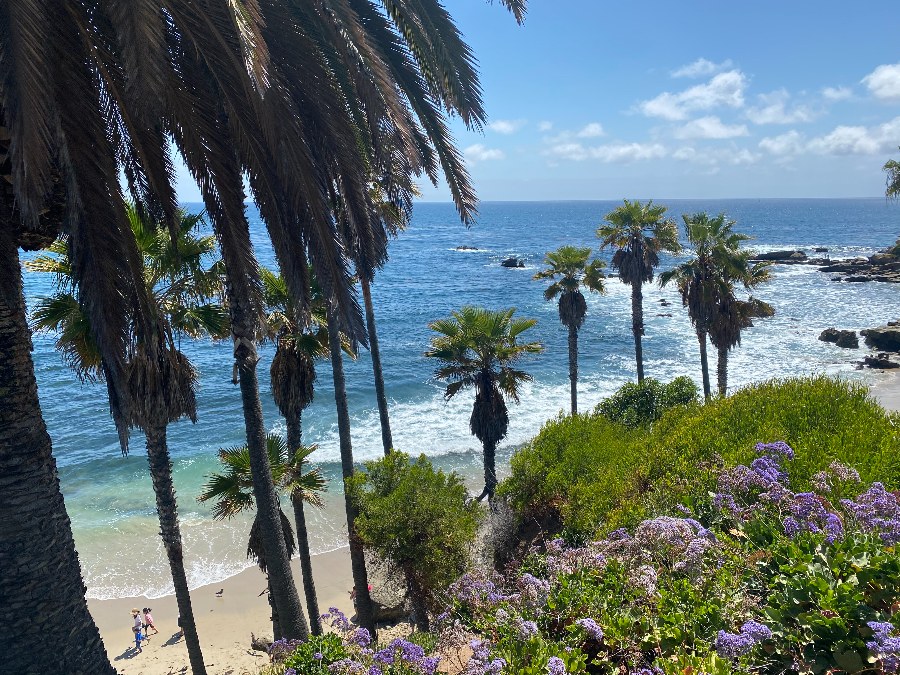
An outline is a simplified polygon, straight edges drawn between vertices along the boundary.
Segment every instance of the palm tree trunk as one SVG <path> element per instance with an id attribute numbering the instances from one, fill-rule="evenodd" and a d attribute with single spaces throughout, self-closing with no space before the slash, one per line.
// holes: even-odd
<path id="1" fill-rule="evenodd" d="M 320 616 L 313 574 L 309 541 L 304 509 L 304 504 L 302 498 L 292 496 L 292 503 L 296 524 L 297 541 L 305 596 L 311 632 L 314 635 L 322 635 Z M 301 417 L 299 413 L 295 416 L 286 416 L 288 451 L 292 460 L 300 445 L 302 437 Z"/>
<path id="2" fill-rule="evenodd" d="M 407 583 L 407 589 L 412 605 L 413 612 L 415 616 L 415 626 L 417 631 L 424 633 L 430 631 L 430 623 L 427 608 L 425 593 L 418 581 L 413 570 L 407 569 L 405 574 Z"/>
<path id="3" fill-rule="evenodd" d="M 644 373 L 642 347 L 642 338 L 644 331 L 642 301 L 642 285 L 636 282 L 632 284 L 632 328 L 634 337 L 638 383 L 642 382 L 644 378 Z"/>
<path id="4" fill-rule="evenodd" d="M 274 600 L 271 582 L 271 578 L 267 573 L 267 594 L 271 612 L 271 618 L 273 629 L 273 640 L 279 640 L 283 638 L 283 632 L 281 628 L 276 606 Z"/>
<path id="5" fill-rule="evenodd" d="M 178 609 L 192 671 L 196 675 L 205 675 L 206 672 L 196 625 L 184 566 L 182 541 L 177 513 L 176 497 L 172 476 L 172 465 L 167 445 L 166 428 L 164 424 L 157 428 L 149 429 L 145 432 L 149 466 L 155 494 L 160 526 L 160 533 L 167 555 L 172 575 Z"/>
<path id="6" fill-rule="evenodd" d="M 374 613 L 368 586 L 368 579 L 363 548 L 355 529 L 356 509 L 347 488 L 347 481 L 354 475 L 354 469 L 350 428 L 350 421 L 346 395 L 346 386 L 343 367 L 339 323 L 339 319 L 331 305 L 328 307 L 328 332 L 334 384 L 334 392 L 337 411 L 342 471 L 352 573 L 357 601 L 357 622 L 363 627 L 368 629 L 374 638 L 375 634 Z"/>
<path id="7" fill-rule="evenodd" d="M 711 396 L 711 389 L 708 365 L 707 346 L 707 335 L 705 331 L 697 329 L 697 335 L 699 344 L 702 375 L 702 379 L 704 395 L 705 400 L 709 400 Z"/>
<path id="8" fill-rule="evenodd" d="M 718 395 L 724 397 L 727 393 L 728 363 L 728 349 L 720 347 L 718 349 L 717 373 L 718 387 Z"/>
<path id="9" fill-rule="evenodd" d="M 571 411 L 573 416 L 577 414 L 577 393 L 578 361 L 577 332 L 576 325 L 569 325 L 568 330 L 569 373 L 570 385 Z"/>
<path id="10" fill-rule="evenodd" d="M 1 671 L 12 673 L 80 673 L 115 675 L 98 630 L 88 610 L 80 567 L 69 520 L 60 489 L 51 443 L 40 409 L 31 351 L 31 336 L 27 326 L 17 246 L 10 236 L 14 225 L 7 211 L 0 218 L 0 496 L 0 604 L 7 622 L 0 634 Z"/>
<path id="11" fill-rule="evenodd" d="M 363 274 L 360 279 L 365 308 L 370 353 L 372 360 L 377 400 L 379 411 L 383 446 L 385 455 L 389 454 L 393 446 L 381 361 L 372 300 L 369 282 Z"/>
<path id="12" fill-rule="evenodd" d="M 493 443 L 485 441 L 483 444 L 485 486 L 482 493 L 476 500 L 480 501 L 487 497 L 489 502 L 492 502 L 497 483 L 495 464 L 496 447 L 497 443 Z"/>
<path id="13" fill-rule="evenodd" d="M 233 279 L 228 262 L 229 249 L 223 245 L 222 251 L 225 262 L 228 296 L 234 340 L 235 367 L 238 373 L 251 467 L 254 497 L 260 523 L 260 538 L 267 555 L 267 568 L 274 599 L 284 636 L 289 639 L 307 639 L 309 632 L 293 578 L 280 520 L 280 502 L 273 483 L 266 447 L 265 432 L 256 368 L 259 359 L 256 351 L 254 314 L 245 279 Z"/>

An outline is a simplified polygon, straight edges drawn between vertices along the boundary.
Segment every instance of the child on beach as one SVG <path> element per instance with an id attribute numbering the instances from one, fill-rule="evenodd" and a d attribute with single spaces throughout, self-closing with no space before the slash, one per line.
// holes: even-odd
<path id="1" fill-rule="evenodd" d="M 155 635 L 159 632 L 156 628 L 153 621 L 150 608 L 143 608 L 143 615 L 144 619 L 143 624 L 144 631 L 149 635 L 148 631 L 152 628 Z"/>

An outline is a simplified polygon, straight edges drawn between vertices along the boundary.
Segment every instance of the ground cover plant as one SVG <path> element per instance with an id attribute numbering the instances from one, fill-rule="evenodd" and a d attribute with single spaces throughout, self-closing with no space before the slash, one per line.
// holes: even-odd
<path id="1" fill-rule="evenodd" d="M 900 487 L 900 417 L 881 408 L 860 385 L 823 377 L 773 381 L 747 387 L 727 397 L 700 404 L 677 405 L 667 409 L 651 424 L 627 427 L 599 414 L 548 421 L 537 436 L 512 457 L 510 477 L 500 485 L 498 494 L 508 500 L 522 524 L 539 523 L 544 530 L 564 532 L 567 538 L 585 540 L 623 525 L 634 525 L 646 516 L 680 504 L 691 505 L 714 489 L 718 469 L 751 460 L 754 443 L 784 440 L 797 450 L 797 458 L 787 469 L 797 488 L 809 488 L 811 477 L 835 460 L 856 467 L 864 481 L 881 480 L 888 488 Z M 633 385 L 627 385 L 611 398 L 623 403 L 600 405 L 606 409 L 635 411 L 643 407 Z M 620 420 L 625 415 L 609 415 Z"/>
<path id="2" fill-rule="evenodd" d="M 442 617 L 446 635 L 468 636 L 473 654 L 467 673 L 575 673 L 892 672 L 897 669 L 900 647 L 894 611 L 900 606 L 900 558 L 895 547 L 900 538 L 900 503 L 881 483 L 863 484 L 857 471 L 837 462 L 812 477 L 813 490 L 796 491 L 788 473 L 796 455 L 787 443 L 756 444 L 753 461 L 716 472 L 716 490 L 692 512 L 683 507 L 669 515 L 659 515 L 582 546 L 568 546 L 561 538 L 550 543 L 544 553 L 531 555 L 509 576 L 466 575 L 450 588 L 451 609 Z"/>

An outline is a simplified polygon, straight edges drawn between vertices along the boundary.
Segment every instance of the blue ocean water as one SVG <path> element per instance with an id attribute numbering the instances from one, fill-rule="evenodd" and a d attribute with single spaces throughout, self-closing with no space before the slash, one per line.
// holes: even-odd
<path id="1" fill-rule="evenodd" d="M 465 304 L 517 308 L 518 314 L 539 319 L 531 335 L 547 347 L 523 366 L 534 375 L 518 406 L 511 406 L 509 434 L 501 449 L 501 465 L 513 447 L 534 435 L 545 421 L 568 407 L 566 330 L 558 322 L 556 305 L 542 300 L 543 283 L 532 280 L 546 251 L 568 244 L 596 247 L 595 229 L 618 202 L 483 203 L 476 226 L 463 228 L 450 204 L 417 203 L 410 228 L 391 244 L 391 259 L 377 277 L 373 290 L 395 446 L 407 452 L 435 457 L 441 466 L 463 472 L 474 489 L 479 487 L 480 459 L 478 442 L 467 431 L 472 399 L 466 393 L 449 402 L 443 401 L 441 384 L 432 378 L 433 366 L 423 355 L 431 336 L 426 324 Z M 34 354 L 43 412 L 49 429 L 90 597 L 159 596 L 171 591 L 140 434 L 133 436 L 131 456 L 121 458 L 102 386 L 80 385 L 54 349 L 52 336 L 37 335 Z M 774 267 L 774 279 L 755 294 L 776 306 L 777 314 L 749 329 L 729 362 L 733 387 L 768 378 L 825 372 L 861 380 L 867 373 L 853 369 L 862 352 L 842 349 L 816 340 L 824 327 L 859 329 L 900 317 L 900 287 L 881 283 L 836 283 L 812 266 Z M 182 348 L 199 369 L 198 423 L 178 422 L 168 431 L 191 587 L 228 577 L 246 567 L 247 517 L 213 524 L 208 507 L 195 502 L 205 476 L 217 468 L 216 449 L 243 443 L 239 389 L 231 384 L 231 345 L 185 341 Z M 900 208 L 881 199 L 827 200 L 664 200 L 674 217 L 698 211 L 724 212 L 739 222 L 737 229 L 752 235 L 757 250 L 828 246 L 832 259 L 867 255 L 894 242 L 900 229 Z M 584 411 L 634 376 L 633 342 L 630 331 L 630 289 L 612 278 L 606 296 L 589 295 L 587 321 L 580 334 L 580 406 Z M 645 366 L 648 375 L 666 380 L 681 374 L 700 380 L 697 341 L 674 290 L 645 286 Z M 328 363 L 319 365 L 316 400 L 303 416 L 304 441 L 320 447 L 313 457 L 333 483 L 326 509 L 310 516 L 314 549 L 321 552 L 343 545 L 336 418 Z M 380 456 L 381 445 L 370 360 L 366 354 L 346 365 L 355 457 L 362 461 Z M 273 349 L 263 346 L 259 371 L 264 414 L 271 431 L 284 431 L 268 387 L 268 369 Z M 257 213 L 251 208 L 252 233 L 259 258 L 269 267 L 275 264 Z M 28 300 L 51 292 L 52 279 L 25 273 Z M 503 269 L 498 263 L 510 254 L 525 258 L 524 269 Z M 664 256 L 661 269 L 672 266 L 673 258 Z M 132 574 L 138 559 L 145 574 Z M 458 251 L 459 246 L 476 247 L 478 251 Z"/>

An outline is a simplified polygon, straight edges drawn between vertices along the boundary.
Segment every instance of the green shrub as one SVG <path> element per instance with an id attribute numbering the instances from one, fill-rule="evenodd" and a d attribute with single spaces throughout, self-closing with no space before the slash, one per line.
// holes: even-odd
<path id="1" fill-rule="evenodd" d="M 381 459 L 366 463 L 366 471 L 355 475 L 350 484 L 351 493 L 359 513 L 356 522 L 357 532 L 364 546 L 375 554 L 386 566 L 388 573 L 404 583 L 409 593 L 416 616 L 417 628 L 428 631 L 428 610 L 434 607 L 436 593 L 445 588 L 468 568 L 471 549 L 482 514 L 479 503 L 468 501 L 466 488 L 457 474 L 436 471 L 424 454 L 414 461 L 406 454 L 396 451 Z"/>
<path id="2" fill-rule="evenodd" d="M 795 485 L 806 487 L 811 476 L 835 460 L 856 467 L 865 481 L 880 480 L 893 489 L 900 487 L 900 415 L 888 413 L 868 396 L 864 386 L 824 377 L 770 381 L 743 389 L 726 398 L 667 409 L 651 427 L 630 428 L 599 415 L 559 418 L 547 423 L 531 442 L 513 455 L 510 476 L 498 489 L 523 521 L 537 521 L 550 530 L 560 531 L 560 525 L 577 540 L 636 522 L 649 511 L 658 512 L 677 503 L 692 504 L 715 488 L 715 471 L 723 463 L 733 465 L 752 460 L 754 443 L 784 440 L 798 451 L 798 459 L 788 468 Z"/>
<path id="3" fill-rule="evenodd" d="M 646 426 L 654 422 L 668 409 L 697 402 L 699 395 L 698 387 L 690 378 L 682 376 L 666 384 L 652 378 L 647 378 L 640 383 L 628 383 L 619 388 L 614 394 L 596 406 L 595 412 L 613 421 L 632 427 Z"/>
<path id="4" fill-rule="evenodd" d="M 511 476 L 499 485 L 498 496 L 507 499 L 522 521 L 540 523 L 544 529 L 559 529 L 553 523 L 561 516 L 572 535 L 591 534 L 598 522 L 602 522 L 617 506 L 626 501 L 632 489 L 632 479 L 643 462 L 642 432 L 611 421 L 602 416 L 560 416 L 544 425 L 537 437 L 514 454 L 511 460 Z"/>

